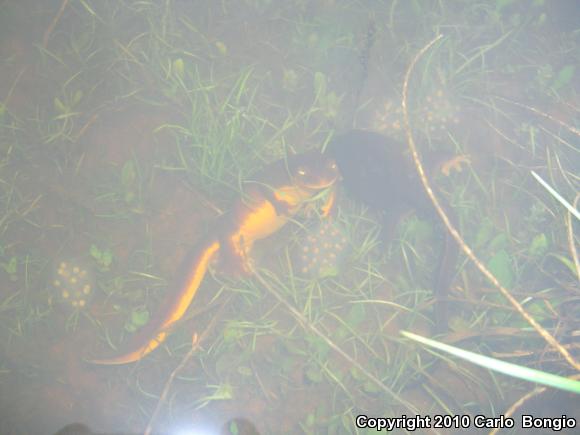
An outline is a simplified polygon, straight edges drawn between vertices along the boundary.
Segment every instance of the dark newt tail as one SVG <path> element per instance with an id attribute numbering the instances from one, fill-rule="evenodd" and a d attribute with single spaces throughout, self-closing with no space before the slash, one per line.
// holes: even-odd
<path id="1" fill-rule="evenodd" d="M 437 267 L 435 284 L 434 288 L 435 304 L 434 308 L 435 316 L 435 333 L 444 333 L 448 332 L 449 310 L 449 295 L 452 284 L 456 274 L 456 270 L 460 252 L 460 248 L 456 241 L 442 222 L 440 222 L 441 230 L 445 235 L 444 243 Z M 452 224 L 457 228 L 458 222 L 458 218 L 454 210 L 443 196 L 439 194 L 439 200 Z M 433 212 L 436 212 L 433 207 Z"/>
<path id="2" fill-rule="evenodd" d="M 448 332 L 449 311 L 449 292 L 453 281 L 455 277 L 455 271 L 460 250 L 458 244 L 449 233 L 446 228 L 442 230 L 446 232 L 442 254 L 439 258 L 439 262 L 436 273 L 437 274 L 434 288 L 435 302 L 435 331 L 438 333 L 444 333 Z"/>
<path id="3" fill-rule="evenodd" d="M 88 360 L 89 363 L 103 365 L 120 365 L 137 361 L 155 349 L 164 341 L 171 326 L 182 318 L 194 297 L 206 273 L 209 263 L 220 247 L 219 241 L 214 238 L 208 238 L 196 246 L 183 262 L 177 276 L 179 281 L 171 289 L 172 293 L 167 299 L 163 306 L 152 320 L 133 337 L 127 351 L 119 356 L 109 358 Z"/>

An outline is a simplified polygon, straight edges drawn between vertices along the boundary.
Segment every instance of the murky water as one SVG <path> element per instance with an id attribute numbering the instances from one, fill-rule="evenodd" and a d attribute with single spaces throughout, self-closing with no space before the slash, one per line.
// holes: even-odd
<path id="1" fill-rule="evenodd" d="M 578 191 L 578 37 L 578 6 L 571 0 L 548 5 L 537 1 L 434 2 L 314 1 L 24 1 L 0 2 L 0 430 L 1 434 L 48 434 L 71 422 L 82 422 L 96 432 L 158 433 L 252 433 L 251 421 L 261 433 L 368 433 L 355 427 L 356 415 L 387 417 L 442 414 L 500 416 L 534 386 L 429 353 L 399 336 L 401 328 L 428 336 L 434 334 L 433 284 L 445 232 L 437 218 L 396 203 L 367 208 L 340 189 L 335 223 L 327 224 L 309 207 L 273 236 L 257 242 L 251 258 L 260 276 L 239 277 L 212 265 L 189 309 L 161 346 L 138 362 L 119 366 L 96 366 L 86 360 L 122 353 L 133 335 L 151 323 L 167 296 L 185 255 L 205 234 L 229 235 L 215 222 L 240 195 L 241 180 L 286 155 L 324 147 L 335 135 L 357 128 L 381 133 L 397 148 L 395 167 L 409 165 L 401 99 L 405 73 L 415 54 L 439 33 L 445 36 L 419 60 L 409 84 L 409 113 L 414 135 L 438 192 L 455 211 L 460 232 L 485 264 L 543 326 L 573 352 L 579 324 L 579 289 L 570 242 L 564 209 L 529 175 L 534 169 L 571 202 Z M 440 339 L 463 348 L 555 374 L 572 375 L 575 370 L 538 336 L 494 288 L 462 256 L 455 267 L 446 332 Z M 549 391 L 517 411 L 542 416 L 578 415 L 579 396 Z M 394 181 L 404 198 L 417 194 L 404 182 Z M 383 186 L 372 186 L 375 196 L 389 190 Z M 433 163 L 448 158 L 443 170 Z"/>

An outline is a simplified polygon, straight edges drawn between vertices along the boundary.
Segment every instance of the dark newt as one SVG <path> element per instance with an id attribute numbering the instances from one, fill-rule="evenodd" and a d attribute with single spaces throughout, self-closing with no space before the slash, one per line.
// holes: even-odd
<path id="1" fill-rule="evenodd" d="M 335 159 L 342 176 L 342 183 L 353 198 L 378 211 L 384 212 L 389 222 L 400 217 L 410 207 L 422 214 L 435 217 L 436 212 L 419 179 L 410 155 L 406 155 L 406 146 L 376 132 L 361 130 L 352 130 L 330 141 L 326 152 Z M 459 251 L 457 245 L 446 230 L 443 251 L 436 272 L 434 291 L 436 301 L 435 312 L 436 330 L 441 333 L 447 329 L 447 293 L 453 279 Z M 446 211 L 452 220 L 456 220 L 452 210 L 446 206 Z M 429 161 L 426 166 L 430 166 Z"/>
<path id="2" fill-rule="evenodd" d="M 177 275 L 178 281 L 171 288 L 172 293 L 166 299 L 163 306 L 150 322 L 137 333 L 127 351 L 123 354 L 112 358 L 91 360 L 91 363 L 107 365 L 125 364 L 137 361 L 158 347 L 165 339 L 171 327 L 182 318 L 194 297 L 206 273 L 210 261 L 219 254 L 219 260 L 227 271 L 237 273 L 248 273 L 247 256 L 254 242 L 272 235 L 281 228 L 310 200 L 323 191 L 333 187 L 339 176 L 338 169 L 334 159 L 317 151 L 292 156 L 274 163 L 267 167 L 254 178 L 243 183 L 243 197 L 235 202 L 230 211 L 219 218 L 215 229 L 200 241 L 185 259 Z M 329 214 L 334 202 L 334 191 L 332 188 L 322 214 Z"/>

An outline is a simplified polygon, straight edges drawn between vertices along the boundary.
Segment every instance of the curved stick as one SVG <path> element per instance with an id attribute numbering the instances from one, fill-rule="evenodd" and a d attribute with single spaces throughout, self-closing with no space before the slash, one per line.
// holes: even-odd
<path id="1" fill-rule="evenodd" d="M 417 62 L 443 35 L 438 35 L 418 52 L 411 62 L 405 75 L 402 94 L 402 106 L 404 122 L 404 127 L 409 148 L 412 154 L 413 159 L 422 184 L 426 192 L 447 229 L 466 255 L 475 265 L 486 278 L 496 287 L 515 309 L 536 331 L 550 345 L 558 351 L 569 364 L 577 370 L 580 370 L 580 365 L 564 347 L 545 329 L 535 320 L 498 280 L 485 266 L 463 239 L 455 228 L 442 208 L 439 201 L 435 195 L 429 182 L 426 176 L 425 171 L 421 163 L 411 130 L 407 106 L 408 85 L 411 74 Z"/>

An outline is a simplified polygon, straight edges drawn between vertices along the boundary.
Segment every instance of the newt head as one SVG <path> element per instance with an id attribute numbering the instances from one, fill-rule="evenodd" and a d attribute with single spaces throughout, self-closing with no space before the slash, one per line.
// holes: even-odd
<path id="1" fill-rule="evenodd" d="M 299 188 L 316 191 L 325 189 L 333 185 L 338 179 L 340 175 L 336 162 L 331 156 L 322 154 L 315 151 L 302 154 L 290 156 L 286 159 L 287 170 L 292 182 L 291 184 Z"/>

